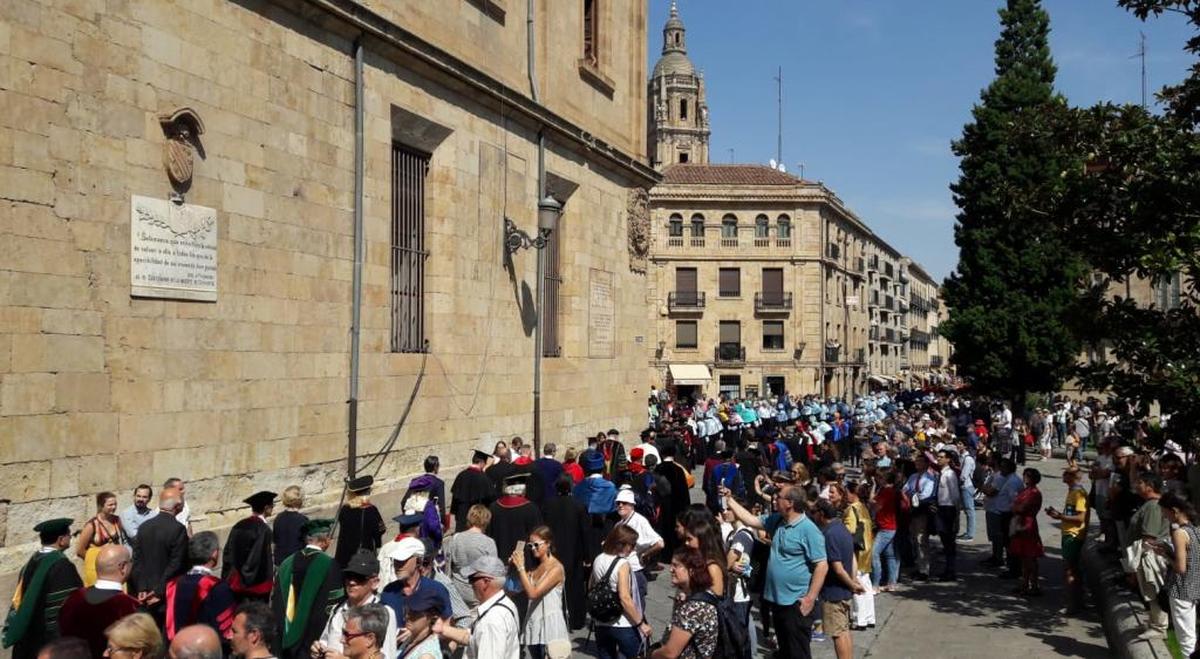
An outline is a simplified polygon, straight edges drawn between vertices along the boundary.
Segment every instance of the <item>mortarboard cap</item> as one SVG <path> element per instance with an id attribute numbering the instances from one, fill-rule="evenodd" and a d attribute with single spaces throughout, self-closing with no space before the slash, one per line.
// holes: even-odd
<path id="1" fill-rule="evenodd" d="M 260 491 L 243 500 L 248 505 L 254 510 L 259 510 L 273 503 L 277 496 L 275 492 L 267 491 Z"/>
<path id="2" fill-rule="evenodd" d="M 349 480 L 346 485 L 349 492 L 356 493 L 364 491 L 372 487 L 374 479 L 372 475 L 365 475 Z"/>

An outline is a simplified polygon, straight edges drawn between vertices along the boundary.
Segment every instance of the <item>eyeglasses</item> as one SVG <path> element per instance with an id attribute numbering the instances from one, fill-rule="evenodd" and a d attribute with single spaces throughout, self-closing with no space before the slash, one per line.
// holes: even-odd
<path id="1" fill-rule="evenodd" d="M 486 580 L 491 580 L 492 578 L 491 576 L 483 575 L 473 575 L 468 578 L 469 583 L 473 584 L 478 581 L 488 579 Z"/>
<path id="2" fill-rule="evenodd" d="M 527 545 L 532 549 L 536 549 L 546 544 L 546 541 L 540 541 L 536 542 L 531 542 Z"/>

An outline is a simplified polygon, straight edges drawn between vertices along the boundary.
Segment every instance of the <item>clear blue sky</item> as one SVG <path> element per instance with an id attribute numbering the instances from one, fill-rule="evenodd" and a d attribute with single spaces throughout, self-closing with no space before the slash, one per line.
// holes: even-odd
<path id="1" fill-rule="evenodd" d="M 949 150 L 950 141 L 958 137 L 981 90 L 993 79 L 993 44 L 999 33 L 998 0 L 935 0 L 875 2 L 864 0 L 679 0 L 691 60 L 705 75 L 712 131 L 711 160 L 729 163 L 732 148 L 736 161 L 766 163 L 776 152 L 776 70 L 783 66 L 783 159 L 792 174 L 804 163 L 804 177 L 825 182 L 877 233 L 904 254 L 912 256 L 939 280 L 954 268 L 958 258 L 952 231 L 956 210 L 948 186 L 958 176 L 957 162 Z M 1156 89 L 1182 79 L 1191 60 L 1181 49 L 1190 32 L 1179 16 L 1167 15 L 1142 23 L 1111 0 L 1044 0 L 1052 21 L 1051 47 L 1058 69 L 1057 88 L 1075 105 L 1086 106 L 1102 100 L 1140 102 L 1140 61 L 1129 57 L 1138 51 L 1139 29 L 1147 35 L 1147 79 L 1151 102 Z M 670 0 L 650 0 L 650 67 L 659 58 Z"/>

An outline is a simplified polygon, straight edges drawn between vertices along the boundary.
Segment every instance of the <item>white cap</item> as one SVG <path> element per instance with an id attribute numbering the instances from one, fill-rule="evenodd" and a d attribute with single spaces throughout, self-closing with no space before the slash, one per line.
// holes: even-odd
<path id="1" fill-rule="evenodd" d="M 405 536 L 398 541 L 391 549 L 389 553 L 388 558 L 394 561 L 405 561 L 414 556 L 424 556 L 425 552 L 424 544 L 417 538 Z"/>
<path id="2" fill-rule="evenodd" d="M 616 503 L 622 503 L 635 504 L 635 495 L 631 487 L 627 486 L 622 486 L 616 496 Z"/>

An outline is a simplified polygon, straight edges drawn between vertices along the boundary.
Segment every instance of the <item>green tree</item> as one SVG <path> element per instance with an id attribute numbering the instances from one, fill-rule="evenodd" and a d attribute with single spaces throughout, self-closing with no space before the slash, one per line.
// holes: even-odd
<path id="1" fill-rule="evenodd" d="M 1166 111 L 1156 116 L 1137 106 L 1104 104 L 1086 109 L 1043 114 L 1030 122 L 1038 132 L 1052 132 L 1088 160 L 1087 166 L 1064 171 L 1065 192 L 1060 219 L 1070 230 L 1077 246 L 1093 269 L 1095 279 L 1084 306 L 1089 310 L 1079 328 L 1085 342 L 1106 348 L 1113 359 L 1081 368 L 1084 385 L 1135 403 L 1143 414 L 1154 400 L 1172 417 L 1162 436 L 1184 446 L 1199 445 L 1200 414 L 1200 226 L 1200 4 L 1192 0 L 1121 0 L 1121 4 L 1143 19 L 1166 12 L 1181 12 L 1197 31 L 1184 48 L 1197 58 L 1185 80 L 1160 92 Z M 1178 301 L 1173 293 L 1149 305 L 1139 304 L 1124 294 L 1122 284 L 1136 278 L 1148 279 L 1161 285 L 1178 282 Z"/>
<path id="2" fill-rule="evenodd" d="M 1048 46 L 1049 18 L 1037 0 L 1008 0 L 1006 8 L 999 11 L 1002 31 L 995 45 L 995 78 L 983 92 L 961 137 L 952 147 L 961 160 L 960 178 L 951 188 L 959 210 L 954 237 L 960 251 L 958 266 L 944 284 L 943 294 L 950 316 L 940 329 L 956 347 L 952 361 L 980 392 L 1011 399 L 1017 412 L 1023 411 L 1028 393 L 1057 391 L 1075 364 L 1081 345 L 1070 325 L 1086 269 L 1068 246 L 1057 209 L 1064 191 L 1062 172 L 1075 166 L 1079 157 L 1062 141 L 1064 134 L 1034 129 L 1022 117 L 1032 114 L 1053 114 L 1064 110 L 1066 101 L 1053 90 L 1056 71 Z"/>

